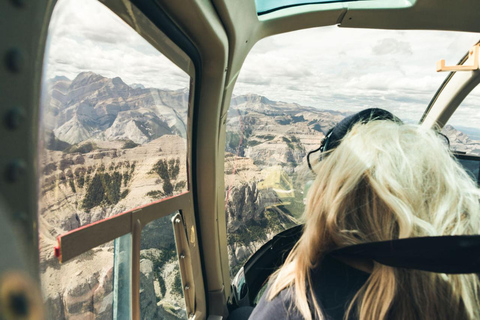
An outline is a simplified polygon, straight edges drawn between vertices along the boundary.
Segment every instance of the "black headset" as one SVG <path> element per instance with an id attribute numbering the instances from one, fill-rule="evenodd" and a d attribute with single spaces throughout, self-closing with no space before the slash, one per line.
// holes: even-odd
<path id="1" fill-rule="evenodd" d="M 353 127 L 356 123 L 365 123 L 378 120 L 387 120 L 396 122 L 402 124 L 403 122 L 398 118 L 388 111 L 378 108 L 369 108 L 371 109 L 366 109 L 345 118 L 327 132 L 324 138 L 321 142 L 320 147 L 307 153 L 307 163 L 310 170 L 313 170 L 310 161 L 311 154 L 320 151 L 321 156 L 324 156 L 327 152 L 336 148 L 345 136 Z"/>

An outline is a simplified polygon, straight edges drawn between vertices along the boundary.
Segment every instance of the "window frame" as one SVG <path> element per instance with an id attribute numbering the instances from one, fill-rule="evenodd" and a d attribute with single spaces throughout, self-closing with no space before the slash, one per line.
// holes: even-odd
<path id="1" fill-rule="evenodd" d="M 57 237 L 58 245 L 55 249 L 55 253 L 59 258 L 60 262 L 66 262 L 98 246 L 130 233 L 132 238 L 131 257 L 131 299 L 132 305 L 130 317 L 134 320 L 140 319 L 140 282 L 140 250 L 141 234 L 144 227 L 150 222 L 168 215 L 176 211 L 181 215 L 185 232 L 189 238 L 188 242 L 191 256 L 191 266 L 194 275 L 193 279 L 182 279 L 182 281 L 195 281 L 194 307 L 193 313 L 189 317 L 206 314 L 206 305 L 202 267 L 200 256 L 192 184 L 192 135 L 193 113 L 197 87 L 195 85 L 198 74 L 197 69 L 199 58 L 192 44 L 178 28 L 159 7 L 150 8 L 150 10 L 132 5 L 127 8 L 114 0 L 98 1 L 124 21 L 136 32 L 160 52 L 190 76 L 190 82 L 187 121 L 186 162 L 187 178 L 187 191 L 178 195 L 158 200 L 113 216 L 81 227 L 61 235 Z M 179 261 L 181 253 L 177 245 L 177 253 Z M 153 22 L 161 21 L 162 25 Z M 148 16 L 142 12 L 148 12 Z"/>
<path id="2" fill-rule="evenodd" d="M 443 128 L 462 102 L 479 83 L 480 85 L 480 72 L 478 71 L 453 71 L 449 73 L 444 81 L 432 98 L 419 122 L 422 126 L 430 128 L 436 127 Z M 457 65 L 468 65 L 472 63 L 473 57 L 470 57 L 468 50 L 467 52 L 460 60 Z M 476 43 L 471 45 L 476 45 L 480 43 L 480 41 Z"/>

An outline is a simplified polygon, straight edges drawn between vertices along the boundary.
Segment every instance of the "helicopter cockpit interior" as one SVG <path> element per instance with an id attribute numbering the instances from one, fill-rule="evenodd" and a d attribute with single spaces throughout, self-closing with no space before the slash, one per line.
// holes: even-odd
<path id="1" fill-rule="evenodd" d="M 176 0 L 10 0 L 0 3 L 1 40 L 0 107 L 2 112 L 0 202 L 0 319 L 211 319 L 227 319 L 242 307 L 255 307 L 269 277 L 281 264 L 301 234 L 305 198 L 313 177 L 306 163 L 307 152 L 317 148 L 327 132 L 347 116 L 370 107 L 388 109 L 403 121 L 439 130 L 447 137 L 454 156 L 480 185 L 480 68 L 480 3 L 475 0 L 456 1 L 440 0 L 280 0 Z"/>

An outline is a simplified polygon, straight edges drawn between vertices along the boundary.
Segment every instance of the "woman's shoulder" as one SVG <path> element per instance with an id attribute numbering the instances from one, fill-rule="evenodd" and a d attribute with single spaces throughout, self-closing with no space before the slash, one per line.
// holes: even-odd
<path id="1" fill-rule="evenodd" d="M 293 300 L 292 289 L 290 288 L 286 288 L 280 292 L 277 296 L 270 301 L 268 301 L 266 297 L 268 292 L 268 288 L 263 295 L 252 313 L 249 318 L 249 320 L 279 320 L 283 319 L 294 320 L 302 320 L 304 319 L 301 315 L 296 308 Z"/>
<path id="2" fill-rule="evenodd" d="M 311 277 L 314 295 L 315 299 L 322 309 L 324 318 L 334 320 L 343 319 L 346 311 L 353 297 L 367 280 L 369 276 L 369 274 L 351 267 L 337 260 L 330 257 L 326 257 L 321 264 L 311 271 Z M 268 287 L 248 320 L 279 320 L 283 319 L 294 320 L 304 319 L 296 308 L 293 296 L 294 287 L 292 286 L 283 290 L 273 299 L 269 301 L 265 298 L 268 294 L 269 288 Z"/>

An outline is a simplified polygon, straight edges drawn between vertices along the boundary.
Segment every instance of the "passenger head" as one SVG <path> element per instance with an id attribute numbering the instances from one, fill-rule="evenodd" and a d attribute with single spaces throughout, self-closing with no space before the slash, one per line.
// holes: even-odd
<path id="1" fill-rule="evenodd" d="M 274 275 L 269 296 L 270 300 L 284 288 L 294 288 L 296 306 L 307 320 L 311 318 L 306 295 L 306 283 L 310 283 L 309 270 L 319 264 L 328 251 L 337 248 L 363 243 L 413 237 L 476 234 L 480 233 L 480 193 L 475 183 L 451 155 L 445 140 L 432 130 L 388 120 L 379 120 L 355 124 L 345 136 L 337 147 L 331 150 L 313 167 L 316 177 L 307 198 L 304 233 L 280 270 Z M 360 319 L 475 319 L 479 317 L 478 306 L 478 278 L 474 275 L 446 275 L 394 268 L 373 262 L 373 269 L 368 281 L 357 294 L 354 302 Z M 314 302 L 315 309 L 320 313 L 320 307 Z"/>
<path id="2" fill-rule="evenodd" d="M 416 126 L 400 124 L 392 121 L 372 121 L 365 124 L 356 124 L 337 147 L 313 168 L 317 176 L 308 196 L 307 207 L 305 213 L 306 224 L 305 233 L 322 231 L 328 246 L 324 250 L 360 243 L 412 237 L 445 235 L 478 234 L 480 230 L 480 217 L 476 214 L 478 210 L 479 191 L 475 183 L 451 155 L 445 142 L 436 132 Z"/>

